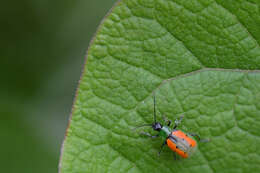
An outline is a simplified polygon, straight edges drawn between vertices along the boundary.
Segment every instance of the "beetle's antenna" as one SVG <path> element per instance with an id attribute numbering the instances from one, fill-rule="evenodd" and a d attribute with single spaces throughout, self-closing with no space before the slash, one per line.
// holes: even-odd
<path id="1" fill-rule="evenodd" d="M 155 94 L 154 97 L 154 123 L 156 123 L 156 111 L 155 104 L 156 106 Z"/>
<path id="2" fill-rule="evenodd" d="M 138 126 L 131 130 L 136 130 L 138 128 L 146 126 L 152 126 L 152 124 L 146 124 Z"/>

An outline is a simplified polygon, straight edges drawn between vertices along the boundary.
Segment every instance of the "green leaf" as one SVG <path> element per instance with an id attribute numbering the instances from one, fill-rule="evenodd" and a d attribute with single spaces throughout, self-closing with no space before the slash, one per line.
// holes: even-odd
<path id="1" fill-rule="evenodd" d="M 170 172 L 182 173 L 189 172 L 260 172 L 260 49 L 259 45 L 260 37 L 260 1 L 248 0 L 141 0 L 121 0 L 114 8 L 101 25 L 89 49 L 85 69 L 80 82 L 66 138 L 64 142 L 60 164 L 60 172 L 64 173 L 73 172 Z M 148 128 L 144 128 L 133 131 L 134 126 L 153 122 L 153 94 L 156 94 L 158 120 L 162 121 L 163 114 L 173 121 L 181 115 L 185 115 L 180 129 L 185 131 L 198 133 L 201 137 L 210 139 L 210 143 L 199 143 L 199 147 L 192 157 L 175 161 L 170 150 L 166 147 L 160 157 L 156 156 L 163 141 L 156 139 L 151 139 L 139 135 L 140 131 L 152 131 Z"/>

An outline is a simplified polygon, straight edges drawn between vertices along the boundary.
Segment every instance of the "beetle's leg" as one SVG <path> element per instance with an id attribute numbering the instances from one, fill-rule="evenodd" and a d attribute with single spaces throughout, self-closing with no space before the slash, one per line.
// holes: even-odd
<path id="1" fill-rule="evenodd" d="M 175 152 L 173 152 L 173 154 L 174 160 L 178 160 L 179 158 Z"/>
<path id="2" fill-rule="evenodd" d="M 161 146 L 159 152 L 158 151 L 158 156 L 160 156 L 160 154 L 163 148 L 166 144 L 167 144 L 166 139 Z"/>
<path id="3" fill-rule="evenodd" d="M 195 133 L 188 133 L 190 136 L 195 137 L 200 141 L 201 140 L 199 135 Z"/>
<path id="4" fill-rule="evenodd" d="M 140 134 L 153 138 L 155 138 L 159 137 L 159 134 L 155 135 L 154 136 L 146 132 L 140 132 Z"/>
<path id="5" fill-rule="evenodd" d="M 171 120 L 168 120 L 168 122 L 167 126 L 170 126 L 171 124 Z"/>
<path id="6" fill-rule="evenodd" d="M 200 142 L 205 143 L 210 142 L 210 139 L 200 139 L 199 143 Z"/>
<path id="7" fill-rule="evenodd" d="M 176 129 L 181 122 L 183 118 L 183 115 L 181 115 L 179 119 L 177 118 L 174 123 L 175 123 L 174 126 L 173 130 L 174 129 Z"/>
<path id="8" fill-rule="evenodd" d="M 163 118 L 168 127 L 171 125 L 172 121 L 167 118 L 164 116 L 163 117 Z"/>
<path id="9" fill-rule="evenodd" d="M 209 142 L 209 139 L 201 139 L 199 135 L 195 133 L 189 133 L 190 136 L 196 137 L 199 141 L 200 142 Z"/>

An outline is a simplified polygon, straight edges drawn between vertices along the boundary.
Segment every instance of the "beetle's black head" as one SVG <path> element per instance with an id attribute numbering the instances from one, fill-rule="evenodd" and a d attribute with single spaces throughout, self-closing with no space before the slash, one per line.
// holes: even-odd
<path id="1" fill-rule="evenodd" d="M 152 128 L 157 131 L 160 131 L 162 129 L 162 125 L 158 122 L 154 122 L 156 123 L 152 124 Z"/>

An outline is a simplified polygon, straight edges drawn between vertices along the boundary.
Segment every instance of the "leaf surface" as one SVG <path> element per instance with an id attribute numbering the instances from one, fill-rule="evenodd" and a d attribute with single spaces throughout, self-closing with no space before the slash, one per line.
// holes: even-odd
<path id="1" fill-rule="evenodd" d="M 259 1 L 211 0 L 123 0 L 116 5 L 102 23 L 89 49 L 85 69 L 79 85 L 70 123 L 64 143 L 60 165 L 60 172 L 64 173 L 71 172 L 174 172 L 256 172 L 260 171 L 260 75 L 259 71 L 260 61 L 260 26 Z M 210 138 L 210 143 L 200 143 L 197 150 L 191 158 L 175 161 L 170 150 L 165 148 L 161 156 L 157 156 L 162 140 L 153 140 L 139 135 L 140 131 L 152 132 L 149 128 L 130 130 L 139 125 L 153 122 L 153 94 L 156 94 L 158 120 L 162 121 L 163 115 L 174 121 L 179 115 L 184 115 L 184 119 L 180 129 L 189 132 L 196 132 L 203 138 Z"/>

